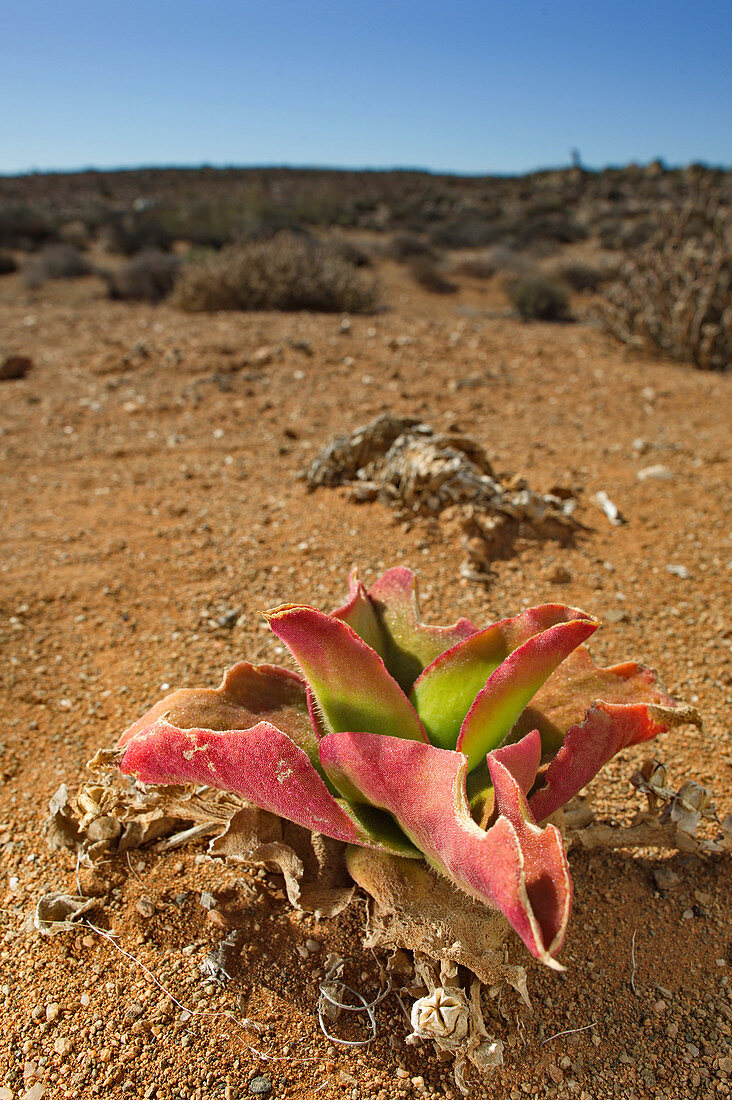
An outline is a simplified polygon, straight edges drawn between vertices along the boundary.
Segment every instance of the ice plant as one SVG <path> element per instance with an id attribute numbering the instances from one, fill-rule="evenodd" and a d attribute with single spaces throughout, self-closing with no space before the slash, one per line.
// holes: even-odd
<path id="1" fill-rule="evenodd" d="M 217 689 L 183 689 L 165 697 L 121 736 L 121 769 L 147 783 L 200 783 L 233 792 L 271 812 L 342 841 L 425 860 L 467 894 L 501 910 L 534 957 L 553 967 L 565 936 L 573 890 L 560 834 L 554 824 L 540 824 L 572 797 L 622 748 L 647 739 L 690 716 L 657 685 L 650 671 L 633 663 L 598 669 L 582 644 L 600 624 L 582 611 L 555 603 L 535 607 L 480 630 L 464 617 L 450 627 L 426 626 L 419 619 L 414 575 L 406 568 L 393 568 L 368 589 L 352 573 L 348 603 L 328 615 L 310 606 L 283 605 L 265 614 L 271 628 L 296 659 L 301 675 L 279 666 L 239 663 L 227 672 Z"/>

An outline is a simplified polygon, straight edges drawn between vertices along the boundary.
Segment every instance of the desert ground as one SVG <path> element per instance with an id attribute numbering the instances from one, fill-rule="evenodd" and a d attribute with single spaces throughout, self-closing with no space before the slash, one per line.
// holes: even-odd
<path id="1" fill-rule="evenodd" d="M 93 276 L 27 289 L 18 273 L 0 279 L 0 350 L 32 359 L 26 377 L 0 382 L 0 585 L 3 721 L 0 736 L 0 1098 L 194 1100 L 269 1095 L 286 1100 L 459 1096 L 450 1066 L 427 1044 L 405 1045 L 408 1025 L 393 993 L 375 1007 L 377 1036 L 369 1046 L 351 1047 L 326 1039 L 317 1022 L 318 986 L 330 951 L 345 958 L 347 980 L 371 1000 L 384 987 L 383 958 L 362 949 L 363 904 L 321 921 L 290 908 L 277 875 L 210 860 L 205 837 L 163 854 L 147 847 L 79 871 L 72 852 L 50 851 L 41 830 L 55 790 L 87 781 L 85 763 L 165 691 L 166 685 L 217 684 L 222 670 L 239 659 L 284 660 L 259 612 L 288 600 L 330 609 L 342 602 L 353 564 L 367 581 L 392 565 L 409 565 L 419 573 L 424 619 L 438 624 L 465 615 L 482 624 L 538 602 L 562 600 L 605 620 L 590 649 L 604 664 L 632 657 L 650 665 L 673 694 L 700 708 L 705 728 L 684 727 L 619 756 L 592 785 L 603 820 L 627 824 L 644 801 L 628 780 L 649 751 L 665 762 L 675 786 L 690 778 L 714 790 L 720 817 L 732 811 L 730 455 L 730 377 L 628 350 L 592 323 L 525 323 L 511 314 L 497 284 L 462 278 L 454 295 L 432 295 L 386 258 L 379 265 L 386 308 L 369 316 L 310 313 L 185 313 L 171 305 L 109 301 Z M 563 1100 L 718 1098 L 732 1096 L 732 862 L 666 850 L 574 850 L 569 854 L 576 895 L 561 975 L 543 968 L 512 938 L 508 958 L 527 967 L 533 1012 L 508 995 L 505 1064 L 487 1077 L 470 1076 L 475 1095 L 489 1098 L 552 1097 Z M 405 521 L 378 502 L 356 504 L 344 488 L 309 492 L 299 476 L 324 443 L 386 411 L 420 417 L 439 431 L 455 427 L 480 441 L 499 472 L 523 476 L 537 491 L 568 485 L 576 495 L 584 529 L 571 546 L 528 541 L 496 564 L 484 585 L 460 577 L 460 538 L 434 520 Z M 231 981 L 221 988 L 202 978 L 199 963 L 224 934 L 201 893 L 235 908 L 247 940 Z M 42 893 L 78 889 L 97 900 L 76 930 L 43 937 L 28 922 Z M 593 499 L 605 491 L 628 522 L 614 527 Z M 639 472 L 660 465 L 664 474 L 639 478 Z"/>

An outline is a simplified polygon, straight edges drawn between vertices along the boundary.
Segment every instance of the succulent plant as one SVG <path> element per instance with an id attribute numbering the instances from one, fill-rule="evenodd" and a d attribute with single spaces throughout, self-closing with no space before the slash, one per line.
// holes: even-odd
<path id="1" fill-rule="evenodd" d="M 275 665 L 241 662 L 229 670 L 218 688 L 184 689 L 168 695 L 125 731 L 120 741 L 122 771 L 154 784 L 198 783 L 233 792 L 262 808 L 318 833 L 404 857 L 422 858 L 464 892 L 501 911 L 533 956 L 556 969 L 571 907 L 572 885 L 559 828 L 544 822 L 578 792 L 618 751 L 690 718 L 689 709 L 675 705 L 647 668 L 631 663 L 598 669 L 583 644 L 600 624 L 585 612 L 555 603 L 534 607 L 481 630 L 464 617 L 448 628 L 420 623 L 414 573 L 402 567 L 389 570 L 367 590 L 353 572 L 348 602 L 329 615 L 309 606 L 283 605 L 265 614 L 272 630 L 291 651 L 302 674 Z"/>

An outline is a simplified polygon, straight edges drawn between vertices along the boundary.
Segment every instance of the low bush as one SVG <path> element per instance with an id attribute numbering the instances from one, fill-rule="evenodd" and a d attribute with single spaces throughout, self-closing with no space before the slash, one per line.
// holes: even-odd
<path id="1" fill-rule="evenodd" d="M 431 240 L 438 248 L 454 249 L 477 248 L 489 246 L 506 238 L 509 230 L 508 224 L 504 218 L 486 218 L 476 214 L 458 216 L 447 220 L 435 228 L 431 235 Z"/>
<path id="2" fill-rule="evenodd" d="M 147 250 L 132 259 L 117 271 L 103 273 L 107 283 L 109 297 L 113 299 L 147 301 L 155 303 L 167 297 L 173 290 L 181 265 L 180 258 L 167 252 L 156 250 Z"/>
<path id="3" fill-rule="evenodd" d="M 44 243 L 56 238 L 56 232 L 48 216 L 38 210 L 20 204 L 4 203 L 0 207 L 0 247 L 32 250 Z"/>
<path id="4" fill-rule="evenodd" d="M 456 284 L 447 279 L 440 267 L 433 259 L 425 256 L 414 258 L 408 265 L 408 269 L 413 279 L 422 287 L 429 292 L 439 294 L 448 294 L 456 292 L 458 288 Z"/>
<path id="5" fill-rule="evenodd" d="M 455 272 L 469 278 L 484 280 L 492 278 L 496 273 L 498 269 L 493 261 L 487 254 L 466 258 L 462 260 L 455 265 Z"/>
<path id="6" fill-rule="evenodd" d="M 598 267 L 581 261 L 568 261 L 557 266 L 557 274 L 563 282 L 576 292 L 595 292 L 614 274 L 610 269 Z"/>
<path id="7" fill-rule="evenodd" d="M 388 257 L 400 263 L 408 262 L 416 258 L 425 257 L 435 260 L 435 251 L 429 244 L 413 233 L 398 233 L 391 238 L 387 250 Z"/>
<path id="8" fill-rule="evenodd" d="M 558 280 L 542 274 L 519 277 L 506 283 L 506 291 L 509 298 L 523 320 L 559 321 L 568 319 L 568 297 L 567 288 Z"/>
<path id="9" fill-rule="evenodd" d="M 268 240 L 230 246 L 204 260 L 184 265 L 172 296 L 174 304 L 187 311 L 250 310 L 309 310 L 327 312 L 369 313 L 376 308 L 379 299 L 376 284 L 344 259 L 336 249 L 305 235 L 283 232 Z"/>
<path id="10" fill-rule="evenodd" d="M 92 265 L 82 253 L 72 245 L 61 243 L 53 243 L 46 245 L 26 262 L 23 271 L 24 281 L 29 288 L 34 289 L 40 286 L 49 279 L 70 279 L 82 277 L 93 273 L 94 269 Z"/>

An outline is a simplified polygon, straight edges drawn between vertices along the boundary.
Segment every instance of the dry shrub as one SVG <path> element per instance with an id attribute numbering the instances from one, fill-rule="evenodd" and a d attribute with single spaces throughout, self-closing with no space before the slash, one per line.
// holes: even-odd
<path id="1" fill-rule="evenodd" d="M 422 256 L 413 258 L 409 263 L 408 267 L 410 274 L 417 283 L 429 292 L 439 294 L 449 294 L 457 291 L 457 286 L 444 275 L 438 264 L 428 256 Z"/>
<path id="2" fill-rule="evenodd" d="M 617 272 L 604 267 L 600 267 L 581 261 L 568 261 L 558 265 L 556 271 L 559 278 L 575 292 L 595 292 Z"/>
<path id="3" fill-rule="evenodd" d="M 109 297 L 113 299 L 158 302 L 168 296 L 172 291 L 181 266 L 180 260 L 172 254 L 157 250 L 146 250 L 135 257 L 117 271 L 105 273 Z"/>
<path id="4" fill-rule="evenodd" d="M 46 280 L 78 278 L 92 273 L 94 268 L 78 249 L 71 245 L 62 243 L 52 243 L 45 246 L 25 264 L 23 271 L 24 281 L 29 288 L 34 289 L 41 286 Z"/>
<path id="5" fill-rule="evenodd" d="M 455 265 L 455 271 L 459 274 L 469 278 L 484 280 L 492 278 L 497 273 L 497 267 L 490 257 L 486 254 L 465 258 Z"/>
<path id="6" fill-rule="evenodd" d="M 509 298 L 523 320 L 561 321 L 568 319 L 568 297 L 567 288 L 560 281 L 540 273 L 511 280 L 505 286 Z"/>
<path id="7" fill-rule="evenodd" d="M 696 195 L 679 211 L 668 214 L 649 244 L 624 264 L 616 282 L 607 288 L 600 313 L 606 328 L 623 341 L 644 350 L 661 351 L 677 359 L 692 362 L 702 370 L 726 370 L 732 362 L 732 212 L 713 192 Z"/>
<path id="8" fill-rule="evenodd" d="M 174 291 L 173 302 L 185 311 L 252 310 L 308 310 L 330 312 L 368 313 L 376 308 L 378 297 L 376 284 L 344 259 L 337 250 L 307 236 L 284 232 L 268 240 L 227 247 L 217 254 L 187 265 L 182 271 Z"/>
<path id="9" fill-rule="evenodd" d="M 386 250 L 388 256 L 398 262 L 410 262 L 416 258 L 424 258 L 435 259 L 435 251 L 430 245 L 415 234 L 403 232 L 393 235 Z"/>

